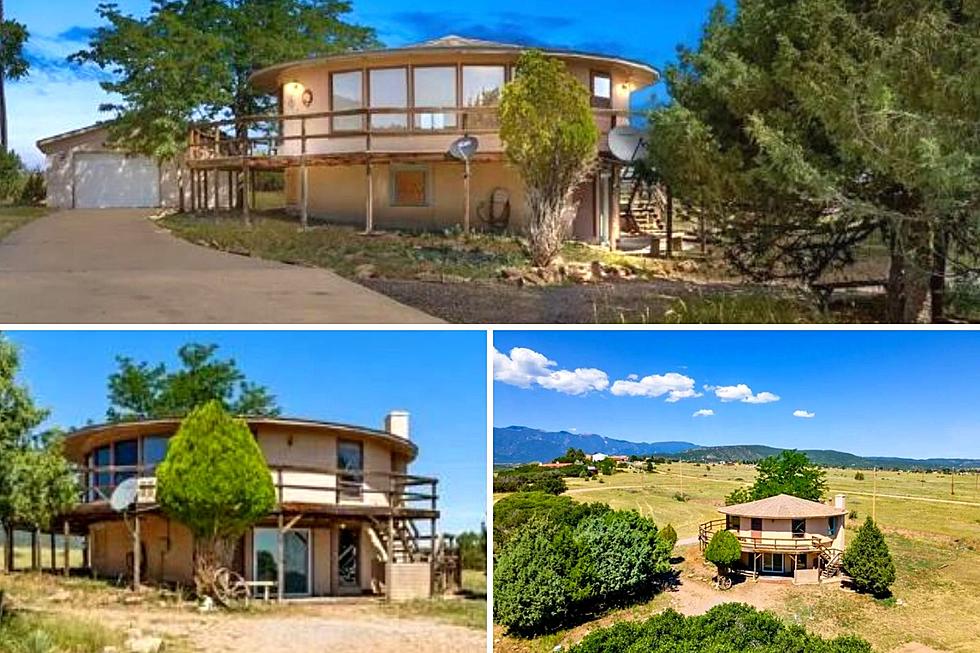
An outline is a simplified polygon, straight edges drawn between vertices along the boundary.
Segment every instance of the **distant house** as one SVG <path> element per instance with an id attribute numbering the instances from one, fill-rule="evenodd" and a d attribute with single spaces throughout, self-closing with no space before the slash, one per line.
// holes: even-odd
<path id="1" fill-rule="evenodd" d="M 760 575 L 791 577 L 797 583 L 815 583 L 838 574 L 844 545 L 845 494 L 836 495 L 832 504 L 820 503 L 783 494 L 765 499 L 717 509 L 726 517 L 701 524 L 699 534 L 702 551 L 716 531 L 723 529 L 729 531 L 738 537 L 743 551 L 737 568 L 757 579 Z"/>
<path id="2" fill-rule="evenodd" d="M 595 453 L 588 457 L 592 462 L 600 462 L 605 460 L 609 457 L 602 453 Z"/>
<path id="3" fill-rule="evenodd" d="M 629 462 L 629 456 L 621 455 L 611 455 L 607 457 L 616 462 Z"/>
<path id="4" fill-rule="evenodd" d="M 559 469 L 573 466 L 577 463 L 551 462 L 553 463 L 539 463 L 539 467 L 553 469 Z"/>

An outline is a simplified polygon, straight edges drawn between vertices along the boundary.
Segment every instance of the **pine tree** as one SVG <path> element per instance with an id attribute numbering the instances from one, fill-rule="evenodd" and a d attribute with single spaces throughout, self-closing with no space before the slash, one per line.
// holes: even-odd
<path id="1" fill-rule="evenodd" d="M 868 517 L 845 552 L 843 559 L 843 569 L 852 579 L 858 590 L 876 595 L 887 595 L 896 575 L 895 567 L 883 535 L 875 522 Z"/>

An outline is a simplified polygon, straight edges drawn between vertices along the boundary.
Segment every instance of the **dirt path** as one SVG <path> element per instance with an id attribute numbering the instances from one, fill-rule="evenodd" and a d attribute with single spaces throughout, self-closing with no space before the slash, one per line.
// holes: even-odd
<path id="1" fill-rule="evenodd" d="M 482 653 L 486 648 L 486 635 L 480 631 L 423 619 L 399 618 L 379 613 L 377 606 L 322 605 L 304 607 L 284 613 L 236 615 L 200 615 L 186 612 L 107 608 L 96 610 L 66 610 L 69 614 L 88 620 L 96 620 L 105 625 L 123 630 L 138 628 L 146 635 L 160 636 L 176 641 L 190 651 L 213 653 L 266 653 L 277 650 L 289 651 L 293 653 L 321 653 L 335 648 L 353 652 L 398 651 L 402 653 Z"/>

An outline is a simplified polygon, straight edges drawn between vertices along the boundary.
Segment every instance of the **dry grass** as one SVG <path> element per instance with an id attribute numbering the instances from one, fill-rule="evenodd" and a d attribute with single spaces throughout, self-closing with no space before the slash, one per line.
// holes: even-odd
<path id="1" fill-rule="evenodd" d="M 898 571 L 892 599 L 880 601 L 831 586 L 787 587 L 766 606 L 788 620 L 825 635 L 856 633 L 871 642 L 876 651 L 890 651 L 913 640 L 941 650 L 963 653 L 975 651 L 980 637 L 980 594 L 976 589 L 980 584 L 980 479 L 975 475 L 955 475 L 952 495 L 949 474 L 878 471 L 876 517 L 886 535 Z M 616 508 L 635 509 L 662 526 L 671 522 L 681 539 L 696 536 L 698 523 L 719 517 L 716 508 L 724 504 L 724 495 L 736 487 L 750 483 L 755 475 L 754 466 L 674 464 L 657 466 L 656 473 L 629 472 L 603 478 L 603 483 L 568 478 L 569 496 L 580 502 L 605 502 Z M 864 469 L 864 480 L 856 480 L 854 469 L 829 469 L 828 474 L 829 493 L 846 493 L 848 509 L 858 512 L 857 519 L 847 519 L 848 538 L 872 510 L 873 472 Z M 526 642 L 503 637 L 498 628 L 495 637 L 502 638 L 498 650 L 544 652 L 568 636 L 567 632 Z M 633 608 L 638 617 L 664 608 L 669 597 L 661 595 L 652 602 Z M 620 618 L 633 618 L 627 610 L 602 618 L 602 624 Z M 673 496 L 680 491 L 690 497 L 682 503 Z M 579 628 L 584 632 L 600 624 L 593 622 Z"/>
<path id="2" fill-rule="evenodd" d="M 0 240 L 1 240 L 15 230 L 34 220 L 47 214 L 48 210 L 42 207 L 20 207 L 0 206 Z"/>

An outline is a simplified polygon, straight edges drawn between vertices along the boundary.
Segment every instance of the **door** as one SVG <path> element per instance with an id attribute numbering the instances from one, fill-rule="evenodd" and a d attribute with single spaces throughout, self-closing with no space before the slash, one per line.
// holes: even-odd
<path id="1" fill-rule="evenodd" d="M 286 532 L 284 536 L 284 587 L 283 596 L 288 597 L 310 596 L 311 592 L 310 572 L 311 562 L 310 529 L 293 529 Z M 278 543 L 277 528 L 255 528 L 253 539 L 253 578 L 257 581 L 265 581 L 278 582 Z"/>
<path id="2" fill-rule="evenodd" d="M 784 570 L 783 559 L 783 554 L 773 554 L 767 553 L 763 555 L 763 572 L 782 574 Z"/>
<path id="3" fill-rule="evenodd" d="M 342 593 L 360 593 L 360 571 L 359 551 L 360 529 L 348 527 L 339 529 L 337 561 L 338 576 L 338 586 Z"/>
<path id="4" fill-rule="evenodd" d="M 130 208 L 157 207 L 160 203 L 160 173 L 158 164 L 147 156 L 127 156 L 121 153 L 109 152 L 89 153 L 79 152 L 74 154 L 74 207 L 81 209 Z"/>

